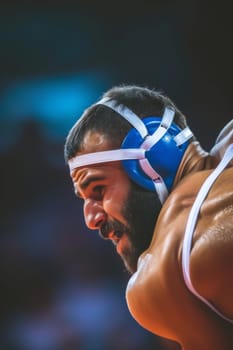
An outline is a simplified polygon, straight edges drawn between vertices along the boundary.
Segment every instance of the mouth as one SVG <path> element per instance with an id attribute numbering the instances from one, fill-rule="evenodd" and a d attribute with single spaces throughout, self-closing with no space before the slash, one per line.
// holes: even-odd
<path id="1" fill-rule="evenodd" d="M 118 222 L 108 222 L 104 224 L 103 224 L 99 231 L 99 233 L 100 237 L 104 239 L 111 240 L 111 241 L 116 248 L 117 253 L 121 256 L 125 248 L 125 245 L 127 245 L 128 229 L 126 226 Z"/>
<path id="2" fill-rule="evenodd" d="M 115 231 L 110 233 L 109 238 L 112 242 L 113 244 L 116 248 L 116 252 L 121 256 L 122 256 L 126 246 L 127 246 L 127 236 L 125 232 L 117 231 Z"/>
<path id="3" fill-rule="evenodd" d="M 115 246 L 117 246 L 121 239 L 123 235 L 123 232 L 119 231 L 113 231 L 108 234 L 108 239 L 110 239 Z"/>

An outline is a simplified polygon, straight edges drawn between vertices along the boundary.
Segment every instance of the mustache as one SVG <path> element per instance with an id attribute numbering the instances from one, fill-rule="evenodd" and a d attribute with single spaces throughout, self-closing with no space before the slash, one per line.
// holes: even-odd
<path id="1" fill-rule="evenodd" d="M 128 233 L 129 231 L 129 229 L 123 224 L 116 220 L 111 220 L 113 221 L 108 221 L 102 224 L 101 229 L 100 227 L 99 233 L 100 237 L 104 239 L 108 239 L 108 236 L 110 232 L 115 232 L 116 235 L 120 237 L 123 233 Z"/>

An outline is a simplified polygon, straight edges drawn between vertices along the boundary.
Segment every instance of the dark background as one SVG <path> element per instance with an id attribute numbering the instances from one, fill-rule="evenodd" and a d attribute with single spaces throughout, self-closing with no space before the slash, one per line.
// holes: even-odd
<path id="1" fill-rule="evenodd" d="M 149 333 L 136 324 L 128 312 L 124 294 L 128 276 L 110 244 L 99 239 L 97 233 L 88 231 L 84 226 L 81 204 L 74 196 L 68 170 L 63 159 L 63 146 L 67 132 L 86 107 L 100 98 L 104 91 L 115 85 L 123 83 L 135 83 L 165 91 L 188 117 L 189 124 L 205 149 L 210 149 L 220 130 L 232 116 L 232 83 L 233 79 L 232 16 L 231 2 L 189 1 L 148 1 L 68 1 L 64 3 L 48 0 L 21 3 L 10 1 L 1 4 L 0 9 L 0 181 L 1 186 L 0 229 L 1 322 L 0 348 L 4 350 L 149 350 L 176 349 L 175 345 Z"/>

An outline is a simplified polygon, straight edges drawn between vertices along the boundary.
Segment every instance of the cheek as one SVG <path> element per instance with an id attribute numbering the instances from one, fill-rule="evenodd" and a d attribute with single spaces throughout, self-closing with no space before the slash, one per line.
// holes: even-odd
<path id="1" fill-rule="evenodd" d="M 106 197 L 103 204 L 104 206 L 104 210 L 108 215 L 114 219 L 115 219 L 126 225 L 127 223 L 124 217 L 123 216 L 123 209 L 125 205 L 126 199 L 127 201 L 127 195 L 126 197 L 125 192 L 121 193 L 119 193 L 120 191 L 117 192 L 110 197 Z"/>

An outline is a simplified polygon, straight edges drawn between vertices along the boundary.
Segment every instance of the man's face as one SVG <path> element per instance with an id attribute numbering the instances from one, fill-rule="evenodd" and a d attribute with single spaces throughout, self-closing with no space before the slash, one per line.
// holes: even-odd
<path id="1" fill-rule="evenodd" d="M 152 238 L 155 222 L 160 209 L 160 205 L 155 194 L 144 190 L 138 186 L 133 184 L 125 173 L 120 162 L 110 162 L 103 164 L 98 164 L 75 169 L 71 174 L 76 194 L 84 200 L 84 214 L 86 225 L 91 229 L 98 230 L 101 237 L 105 239 L 110 239 L 116 247 L 116 251 L 121 257 L 127 270 L 131 273 L 135 272 L 137 268 L 137 261 L 140 254 L 148 248 Z M 110 143 L 98 133 L 87 133 L 85 137 L 81 154 L 97 151 L 97 146 L 99 151 L 110 150 Z"/>
<path id="2" fill-rule="evenodd" d="M 156 194 L 145 190 L 140 187 L 132 182 L 130 188 L 129 194 L 124 206 L 122 208 L 122 214 L 126 220 L 128 224 L 129 229 L 127 233 L 128 234 L 128 238 L 131 243 L 131 250 L 125 251 L 122 258 L 128 271 L 132 273 L 136 271 L 137 267 L 137 262 L 139 257 L 149 246 L 151 242 L 153 234 L 156 221 L 161 208 L 161 205 Z"/>

